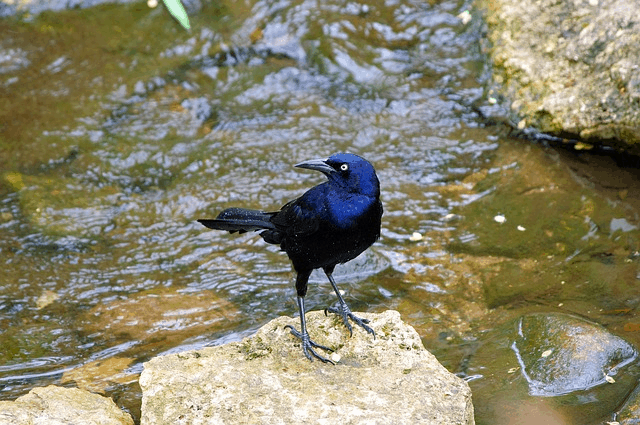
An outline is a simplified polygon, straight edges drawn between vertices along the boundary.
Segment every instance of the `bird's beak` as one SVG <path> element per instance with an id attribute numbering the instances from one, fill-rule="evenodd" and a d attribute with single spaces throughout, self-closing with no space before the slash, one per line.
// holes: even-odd
<path id="1" fill-rule="evenodd" d="M 308 169 L 323 172 L 326 176 L 336 171 L 335 169 L 326 163 L 326 159 L 313 159 L 315 160 L 310 160 L 299 163 L 295 165 L 295 167 Z"/>

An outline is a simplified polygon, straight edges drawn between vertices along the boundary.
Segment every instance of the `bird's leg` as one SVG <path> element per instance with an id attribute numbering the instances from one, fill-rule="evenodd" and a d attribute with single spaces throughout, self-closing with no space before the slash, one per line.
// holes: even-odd
<path id="1" fill-rule="evenodd" d="M 329 351 L 334 351 L 330 348 L 317 344 L 311 340 L 307 332 L 305 314 L 304 301 L 304 297 L 298 295 L 297 300 L 300 314 L 301 332 L 298 332 L 292 325 L 286 325 L 285 328 L 289 328 L 292 335 L 300 339 L 302 344 L 302 348 L 305 355 L 309 360 L 313 360 L 313 356 L 325 363 L 335 364 L 334 362 L 318 354 L 313 348 L 317 348 Z"/>
<path id="2" fill-rule="evenodd" d="M 339 290 L 332 276 L 332 271 L 325 270 L 325 273 L 329 280 L 338 298 L 338 308 L 330 307 L 325 309 L 325 313 L 330 312 L 340 315 L 352 336 L 352 327 L 349 322 L 350 319 L 363 328 L 375 337 L 375 332 L 369 325 L 368 327 L 369 320 L 355 316 L 351 311 L 341 295 Z"/>

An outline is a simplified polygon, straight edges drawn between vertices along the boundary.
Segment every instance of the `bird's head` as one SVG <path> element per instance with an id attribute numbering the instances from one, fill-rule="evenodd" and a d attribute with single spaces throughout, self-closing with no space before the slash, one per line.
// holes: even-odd
<path id="1" fill-rule="evenodd" d="M 347 153 L 337 153 L 325 159 L 318 159 L 305 161 L 295 165 L 295 167 L 309 169 L 319 171 L 326 175 L 330 183 L 338 186 L 350 192 L 355 192 L 370 196 L 379 196 L 380 192 L 379 182 L 374 167 L 366 160 L 358 155 Z"/>

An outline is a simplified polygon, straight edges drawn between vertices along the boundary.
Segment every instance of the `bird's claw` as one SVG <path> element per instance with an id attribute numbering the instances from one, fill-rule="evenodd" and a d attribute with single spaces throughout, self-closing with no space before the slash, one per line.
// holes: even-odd
<path id="1" fill-rule="evenodd" d="M 311 340 L 307 332 L 302 333 L 297 331 L 294 327 L 290 325 L 286 325 L 285 328 L 289 328 L 292 335 L 296 337 L 301 340 L 303 352 L 308 359 L 312 361 L 314 357 L 320 360 L 325 363 L 336 364 L 331 360 L 326 358 L 318 354 L 313 348 L 317 348 L 332 352 L 335 351 L 330 348 L 316 343 Z"/>
<path id="2" fill-rule="evenodd" d="M 375 340 L 375 332 L 371 327 L 367 325 L 370 321 L 367 319 L 358 317 L 354 315 L 346 304 L 347 303 L 338 303 L 338 307 L 330 307 L 325 309 L 325 315 L 329 312 L 336 314 L 342 317 L 343 321 L 345 325 L 349 331 L 351 337 L 353 332 L 351 324 L 349 322 L 349 318 L 356 324 L 365 329 L 368 333 L 372 334 Z"/>

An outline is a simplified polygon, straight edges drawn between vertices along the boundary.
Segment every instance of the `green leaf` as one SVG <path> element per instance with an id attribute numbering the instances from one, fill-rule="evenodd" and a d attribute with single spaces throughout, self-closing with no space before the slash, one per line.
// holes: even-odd
<path id="1" fill-rule="evenodd" d="M 185 29 L 190 30 L 190 25 L 188 17 L 186 12 L 183 6 L 179 0 L 162 0 L 172 15 Z"/>

